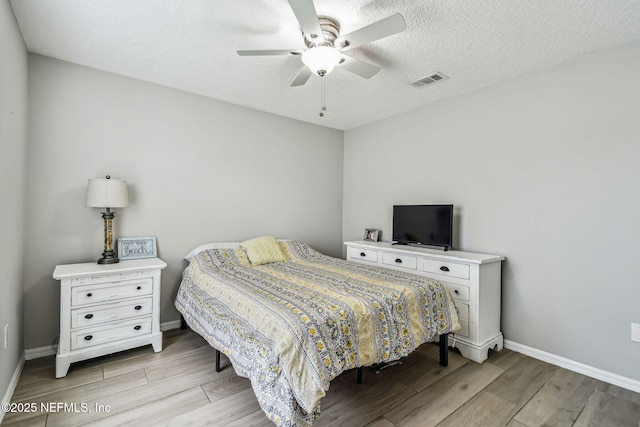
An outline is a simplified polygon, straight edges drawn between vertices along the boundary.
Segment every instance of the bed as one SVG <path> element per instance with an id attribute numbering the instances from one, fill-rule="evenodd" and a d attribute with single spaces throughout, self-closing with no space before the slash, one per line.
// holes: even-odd
<path id="1" fill-rule="evenodd" d="M 276 245 L 280 252 L 275 261 L 257 262 L 256 252 L 237 243 L 211 244 L 194 249 L 186 258 L 189 262 L 184 274 L 175 302 L 184 322 L 218 351 L 227 355 L 237 374 L 249 378 L 258 401 L 268 418 L 277 425 L 294 426 L 310 426 L 320 413 L 320 403 L 332 380 L 345 371 L 397 360 L 406 356 L 425 342 L 441 340 L 440 363 L 446 365 L 447 334 L 459 328 L 458 318 L 446 286 L 432 279 L 383 268 L 365 265 L 323 255 L 303 242 L 297 241 L 276 242 L 274 238 L 270 245 Z"/>

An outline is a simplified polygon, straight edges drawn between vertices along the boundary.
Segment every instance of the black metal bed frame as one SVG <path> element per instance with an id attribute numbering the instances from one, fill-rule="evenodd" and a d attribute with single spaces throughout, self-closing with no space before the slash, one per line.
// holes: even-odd
<path id="1" fill-rule="evenodd" d="M 448 366 L 448 334 L 443 334 L 439 336 L 439 364 L 444 367 Z M 395 362 L 391 362 L 387 364 L 377 365 L 374 371 L 377 375 L 384 369 L 397 364 L 401 364 L 403 362 L 397 361 Z M 216 372 L 220 372 L 222 370 L 220 366 L 220 351 L 214 348 L 215 350 L 215 368 Z M 356 378 L 358 384 L 362 384 L 362 378 L 363 374 L 362 367 L 356 368 L 357 380 Z M 180 315 L 180 330 L 186 330 L 188 326 L 182 314 Z"/>

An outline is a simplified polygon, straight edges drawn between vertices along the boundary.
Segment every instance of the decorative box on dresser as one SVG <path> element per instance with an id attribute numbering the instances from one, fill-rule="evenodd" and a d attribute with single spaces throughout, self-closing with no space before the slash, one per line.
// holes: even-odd
<path id="1" fill-rule="evenodd" d="M 166 266 L 165 262 L 158 258 L 124 260 L 114 264 L 87 263 L 60 265 L 56 266 L 52 277 L 61 281 L 60 320 L 60 337 L 56 360 L 56 379 L 66 376 L 71 363 L 145 345 L 151 344 L 155 352 L 162 351 L 162 335 L 159 318 L 161 272 Z"/>
<path id="2" fill-rule="evenodd" d="M 344 242 L 347 247 L 347 260 L 376 265 L 432 278 L 446 284 L 456 306 L 462 330 L 449 336 L 449 344 L 458 348 L 463 356 L 480 363 L 487 359 L 489 348 L 499 351 L 503 348 L 503 336 L 500 329 L 501 293 L 501 262 L 504 256 L 466 252 L 451 250 L 447 251 L 381 242 L 367 241 Z"/>

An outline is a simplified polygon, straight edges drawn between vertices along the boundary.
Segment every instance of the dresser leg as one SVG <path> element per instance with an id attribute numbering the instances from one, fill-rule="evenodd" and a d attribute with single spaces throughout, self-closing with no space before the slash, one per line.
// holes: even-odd
<path id="1" fill-rule="evenodd" d="M 163 351 L 162 350 L 163 345 L 162 338 L 162 333 L 160 333 L 152 339 L 152 345 L 155 353 Z"/>
<path id="2" fill-rule="evenodd" d="M 57 357 L 56 360 L 55 368 L 56 378 L 61 378 L 66 376 L 71 363 L 68 359 L 64 358 L 61 358 Z"/>

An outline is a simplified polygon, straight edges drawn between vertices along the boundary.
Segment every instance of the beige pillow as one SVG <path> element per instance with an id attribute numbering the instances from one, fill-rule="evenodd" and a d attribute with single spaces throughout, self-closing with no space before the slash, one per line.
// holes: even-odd
<path id="1" fill-rule="evenodd" d="M 254 266 L 276 262 L 281 262 L 287 260 L 287 256 L 286 255 L 277 241 L 273 236 L 265 236 L 257 238 L 251 239 L 241 243 L 241 247 L 245 250 L 250 262 Z"/>

